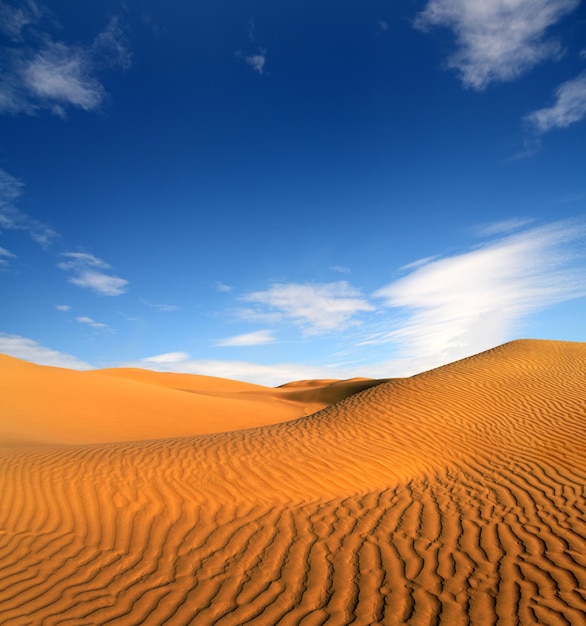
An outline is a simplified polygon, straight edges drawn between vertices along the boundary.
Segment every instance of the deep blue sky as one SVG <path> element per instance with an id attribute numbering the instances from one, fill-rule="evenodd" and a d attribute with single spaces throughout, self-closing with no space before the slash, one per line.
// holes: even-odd
<path id="1" fill-rule="evenodd" d="M 297 378 L 408 375 L 521 336 L 586 341 L 583 298 L 586 292 L 586 7 L 577 0 L 433 0 L 376 2 L 102 2 L 79 5 L 69 2 L 0 2 L 0 351 L 38 362 L 77 367 L 126 365 L 202 373 L 274 384 Z"/>

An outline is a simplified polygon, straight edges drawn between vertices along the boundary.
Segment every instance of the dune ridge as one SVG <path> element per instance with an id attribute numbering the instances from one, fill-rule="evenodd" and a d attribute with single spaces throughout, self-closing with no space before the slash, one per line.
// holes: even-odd
<path id="1" fill-rule="evenodd" d="M 135 442 L 2 449 L 0 461 L 0 622 L 9 625 L 52 624 L 419 624 L 584 624 L 586 607 L 586 344 L 524 340 L 515 342 L 411 378 L 391 380 L 349 396 L 315 414 L 290 421 L 230 432 Z"/>

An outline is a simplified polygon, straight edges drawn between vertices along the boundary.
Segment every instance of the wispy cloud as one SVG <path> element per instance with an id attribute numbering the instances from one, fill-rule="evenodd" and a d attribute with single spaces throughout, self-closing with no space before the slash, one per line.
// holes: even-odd
<path id="1" fill-rule="evenodd" d="M 329 270 L 340 273 L 347 274 L 351 272 L 350 268 L 349 268 L 345 266 L 335 265 L 329 267 Z"/>
<path id="2" fill-rule="evenodd" d="M 89 45 L 72 44 L 54 40 L 43 24 L 43 9 L 33 2 L 29 2 L 16 9 L 0 3 L 0 14 L 7 17 L 4 28 L 12 40 L 10 44 L 0 48 L 0 61 L 3 77 L 0 86 L 0 113 L 16 114 L 21 113 L 33 114 L 42 109 L 48 109 L 62 117 L 69 106 L 86 110 L 96 110 L 104 101 L 107 92 L 97 76 L 102 70 L 116 66 L 126 69 L 130 66 L 131 58 L 125 35 L 118 18 L 114 17 Z"/>
<path id="3" fill-rule="evenodd" d="M 244 57 L 247 64 L 255 71 L 260 75 L 264 75 L 264 70 L 267 58 L 266 55 L 266 50 L 262 49 L 256 54 L 250 55 Z"/>
<path id="4" fill-rule="evenodd" d="M 106 263 L 102 260 L 90 254 L 86 253 L 69 252 L 61 254 L 70 260 L 58 264 L 59 268 L 71 272 L 71 276 L 68 281 L 80 287 L 90 289 L 101 295 L 110 296 L 117 296 L 123 294 L 127 290 L 128 281 L 113 275 L 104 272 L 103 270 L 111 269 L 111 266 Z"/>
<path id="5" fill-rule="evenodd" d="M 326 333 L 340 330 L 359 323 L 356 317 L 360 313 L 370 311 L 374 309 L 362 295 L 360 291 L 351 286 L 345 281 L 331 283 L 317 284 L 275 284 L 265 291 L 254 292 L 242 297 L 243 301 L 260 304 L 276 310 L 283 316 L 301 327 L 307 335 Z"/>
<path id="6" fill-rule="evenodd" d="M 284 315 L 278 311 L 269 311 L 250 308 L 239 308 L 233 312 L 234 318 L 240 321 L 246 322 L 268 324 L 275 324 L 280 322 L 284 319 Z"/>
<path id="7" fill-rule="evenodd" d="M 443 26 L 454 32 L 457 42 L 457 50 L 448 58 L 447 65 L 458 71 L 464 86 L 477 90 L 484 90 L 490 83 L 513 80 L 545 60 L 558 58 L 564 51 L 557 39 L 546 36 L 548 29 L 577 7 L 581 0 L 429 0 L 425 8 L 418 16 L 415 22 L 416 27 L 425 30 L 435 26 Z"/>
<path id="8" fill-rule="evenodd" d="M 160 312 L 173 312 L 178 310 L 181 308 L 177 305 L 153 303 L 146 300 L 142 300 L 143 303 L 147 305 L 147 306 Z"/>
<path id="9" fill-rule="evenodd" d="M 103 323 L 97 322 L 90 317 L 84 316 L 79 316 L 75 318 L 78 323 L 82 324 L 87 325 L 92 328 L 99 333 L 106 334 L 115 334 L 116 330 L 108 325 Z"/>
<path id="10" fill-rule="evenodd" d="M 420 369 L 427 369 L 487 349 L 510 339 L 516 324 L 528 316 L 550 305 L 586 295 L 586 275 L 572 263 L 580 256 L 586 236 L 585 222 L 560 221 L 549 225 L 530 229 L 502 238 L 463 254 L 433 261 L 417 268 L 410 274 L 378 290 L 374 295 L 399 316 L 393 318 L 389 330 L 372 337 L 374 343 L 387 341 L 396 345 L 401 356 L 420 362 Z"/>
<path id="11" fill-rule="evenodd" d="M 6 267 L 9 263 L 7 259 L 16 257 L 16 255 L 12 253 L 8 250 L 2 247 L 0 247 L 0 268 L 2 267 Z"/>
<path id="12" fill-rule="evenodd" d="M 17 202 L 22 193 L 23 183 L 5 171 L 0 169 L 0 230 L 4 229 L 9 230 L 21 230 L 27 232 L 29 236 L 44 248 L 47 248 L 58 235 L 52 228 L 32 218 L 17 208 Z"/>
<path id="13" fill-rule="evenodd" d="M 0 333 L 0 353 L 6 354 L 11 356 L 32 362 L 37 364 L 74 369 L 91 369 L 92 366 L 84 362 L 76 357 L 65 353 L 59 352 L 43 346 L 37 342 L 31 339 L 16 335 Z"/>
<path id="14" fill-rule="evenodd" d="M 533 220 L 529 218 L 512 218 L 504 220 L 483 224 L 473 229 L 476 235 L 482 237 L 490 237 L 496 235 L 501 235 L 514 232 L 529 225 Z"/>
<path id="15" fill-rule="evenodd" d="M 28 1 L 20 6 L 12 6 L 5 2 L 0 2 L 0 31 L 13 40 L 19 40 L 22 36 L 22 31 L 24 27 L 39 20 L 42 14 L 41 10 L 33 0 Z"/>
<path id="16" fill-rule="evenodd" d="M 556 89 L 555 96 L 555 101 L 552 106 L 543 108 L 530 113 L 525 119 L 540 135 L 555 129 L 564 128 L 580 121 L 586 117 L 586 70 L 573 79 L 565 82 Z"/>
<path id="17" fill-rule="evenodd" d="M 71 310 L 71 306 L 69 305 L 55 305 L 56 310 L 60 311 L 61 312 L 67 312 Z"/>
<path id="18" fill-rule="evenodd" d="M 262 345 L 275 342 L 274 332 L 270 330 L 259 330 L 261 331 L 256 331 L 225 338 L 217 342 L 215 345 L 219 347 L 240 347 Z"/>
<path id="19" fill-rule="evenodd" d="M 256 72 L 260 75 L 263 75 L 265 72 L 265 67 L 267 59 L 267 53 L 266 49 L 260 48 L 257 53 L 249 54 L 246 53 L 241 50 L 236 51 L 236 57 L 242 60 Z"/>
<path id="20" fill-rule="evenodd" d="M 232 291 L 233 287 L 231 286 L 218 281 L 217 283 L 216 281 L 216 288 L 218 292 L 227 293 Z"/>

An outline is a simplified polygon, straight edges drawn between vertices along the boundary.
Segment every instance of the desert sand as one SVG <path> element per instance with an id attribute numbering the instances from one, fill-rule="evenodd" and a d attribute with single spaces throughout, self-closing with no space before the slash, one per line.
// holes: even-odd
<path id="1" fill-rule="evenodd" d="M 77 372 L 37 366 L 3 356 L 0 362 L 0 623 L 4 625 L 271 625 L 393 625 L 586 624 L 586 344 L 523 339 L 410 378 L 384 381 L 306 381 L 274 389 L 214 379 L 128 370 Z"/>

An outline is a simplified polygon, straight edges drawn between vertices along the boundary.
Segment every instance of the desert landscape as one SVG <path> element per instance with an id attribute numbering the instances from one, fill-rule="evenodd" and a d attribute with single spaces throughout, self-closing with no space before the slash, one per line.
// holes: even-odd
<path id="1" fill-rule="evenodd" d="M 83 372 L 37 365 L 6 356 L 0 356 L 0 621 L 5 626 L 249 624 L 266 625 L 437 625 L 586 624 L 586 343 L 520 339 L 466 359 L 409 378 L 300 381 L 276 389 L 203 376 L 120 369 Z"/>

